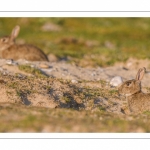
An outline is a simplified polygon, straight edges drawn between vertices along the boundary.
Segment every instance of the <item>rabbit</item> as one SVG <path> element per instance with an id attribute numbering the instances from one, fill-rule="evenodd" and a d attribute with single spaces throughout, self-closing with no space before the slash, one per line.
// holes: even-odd
<path id="1" fill-rule="evenodd" d="M 128 109 L 127 107 L 122 109 L 123 113 L 127 114 L 134 113 L 141 113 L 145 111 L 150 111 L 150 93 L 143 93 L 141 90 L 141 81 L 146 71 L 146 68 L 144 67 L 142 68 L 140 68 L 137 73 L 136 78 L 131 80 L 126 81 L 121 85 L 118 87 L 118 91 L 120 95 L 122 95 L 126 96 L 126 98 L 128 105 Z"/>
<path id="2" fill-rule="evenodd" d="M 19 27 L 18 25 L 14 27 L 10 36 L 7 36 L 0 38 L 0 58 L 9 59 L 17 60 L 20 59 L 24 59 L 30 61 L 48 61 L 48 59 L 47 57 L 42 50 L 36 47 L 36 46 L 24 44 L 20 45 L 15 43 L 15 40 L 18 35 L 20 30 L 20 25 Z"/>

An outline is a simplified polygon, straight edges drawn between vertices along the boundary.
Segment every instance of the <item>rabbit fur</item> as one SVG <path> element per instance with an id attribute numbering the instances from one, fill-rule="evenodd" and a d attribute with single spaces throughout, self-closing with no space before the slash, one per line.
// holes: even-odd
<path id="1" fill-rule="evenodd" d="M 137 73 L 136 78 L 131 80 L 125 81 L 118 89 L 119 94 L 122 95 L 126 96 L 127 101 L 128 105 L 128 107 L 122 109 L 123 112 L 126 113 L 141 113 L 145 111 L 149 111 L 150 109 L 150 93 L 143 93 L 141 90 L 141 81 L 144 76 L 145 72 L 146 72 L 146 68 L 144 67 L 142 68 L 140 68 Z"/>
<path id="2" fill-rule="evenodd" d="M 19 59 L 23 59 L 31 61 L 48 61 L 48 59 L 47 57 L 42 50 L 36 47 L 36 46 L 24 44 L 20 45 L 15 43 L 15 40 L 18 35 L 20 30 L 20 25 L 19 27 L 18 25 L 14 27 L 11 34 L 9 36 L 5 36 L 1 38 L 0 39 L 0 58 L 9 59 L 17 60 Z"/>

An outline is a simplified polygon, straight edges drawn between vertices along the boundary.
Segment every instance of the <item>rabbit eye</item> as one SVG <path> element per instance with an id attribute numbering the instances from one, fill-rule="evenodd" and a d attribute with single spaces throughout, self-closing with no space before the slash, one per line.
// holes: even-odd
<path id="1" fill-rule="evenodd" d="M 129 86 L 130 86 L 131 82 L 127 82 L 126 85 Z"/>
<path id="2" fill-rule="evenodd" d="M 6 42 L 6 38 L 4 38 L 0 40 L 3 42 Z"/>

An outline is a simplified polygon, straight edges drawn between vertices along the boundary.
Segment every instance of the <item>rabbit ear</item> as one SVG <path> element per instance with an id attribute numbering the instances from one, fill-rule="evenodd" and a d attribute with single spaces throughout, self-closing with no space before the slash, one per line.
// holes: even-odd
<path id="1" fill-rule="evenodd" d="M 137 73 L 136 78 L 136 80 L 141 81 L 146 71 L 146 68 L 144 67 L 142 68 L 140 68 Z"/>
<path id="2" fill-rule="evenodd" d="M 18 35 L 20 30 L 20 26 L 16 25 L 18 26 L 14 26 L 16 27 L 12 30 L 11 36 L 11 40 L 14 40 Z"/>

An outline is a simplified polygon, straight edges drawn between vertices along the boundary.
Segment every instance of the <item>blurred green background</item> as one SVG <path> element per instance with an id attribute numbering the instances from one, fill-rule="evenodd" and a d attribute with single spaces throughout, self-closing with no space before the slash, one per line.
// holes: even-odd
<path id="1" fill-rule="evenodd" d="M 122 62 L 131 57 L 139 59 L 150 59 L 150 18 L 84 18 L 55 18 L 47 18 L 49 17 L 41 18 L 33 18 L 0 18 L 0 36 L 9 35 L 16 25 L 20 25 L 21 29 L 19 36 L 16 41 L 19 44 L 27 43 L 36 45 L 42 49 L 47 54 L 54 54 L 59 60 L 63 60 L 84 67 L 95 67 L 99 66 L 104 67 L 110 66 L 117 62 Z M 78 111 L 71 109 L 61 109 L 35 108 L 18 105 L 0 105 L 0 132 L 52 132 L 150 132 L 150 113 L 148 112 L 140 115 L 132 116 L 121 116 L 107 112 L 102 108 L 95 111 Z M 116 97 L 115 93 L 107 89 L 105 98 L 110 99 L 107 95 L 114 94 L 110 96 L 117 98 Z M 91 88 L 91 95 L 96 92 L 95 88 Z M 102 92 L 102 88 L 98 88 L 98 92 Z M 90 106 L 93 107 L 93 102 Z M 85 86 L 88 90 L 90 88 Z M 71 88 L 72 85 L 69 83 Z"/>
<path id="2" fill-rule="evenodd" d="M 97 67 L 95 66 L 100 66 L 104 67 L 112 65 L 116 62 L 125 61 L 130 57 L 141 59 L 150 58 L 150 44 L 149 40 L 150 36 L 150 18 L 86 18 L 88 17 L 80 18 L 55 18 L 47 18 L 49 17 L 41 18 L 32 18 L 0 18 L 0 36 L 7 35 L 11 33 L 11 31 L 15 25 L 20 25 L 21 29 L 19 36 L 17 39 L 17 43 L 27 43 L 36 45 L 42 49 L 46 54 L 52 54 L 56 55 L 59 60 L 65 60 L 70 63 L 74 63 L 77 65 L 85 67 L 88 66 Z"/>

